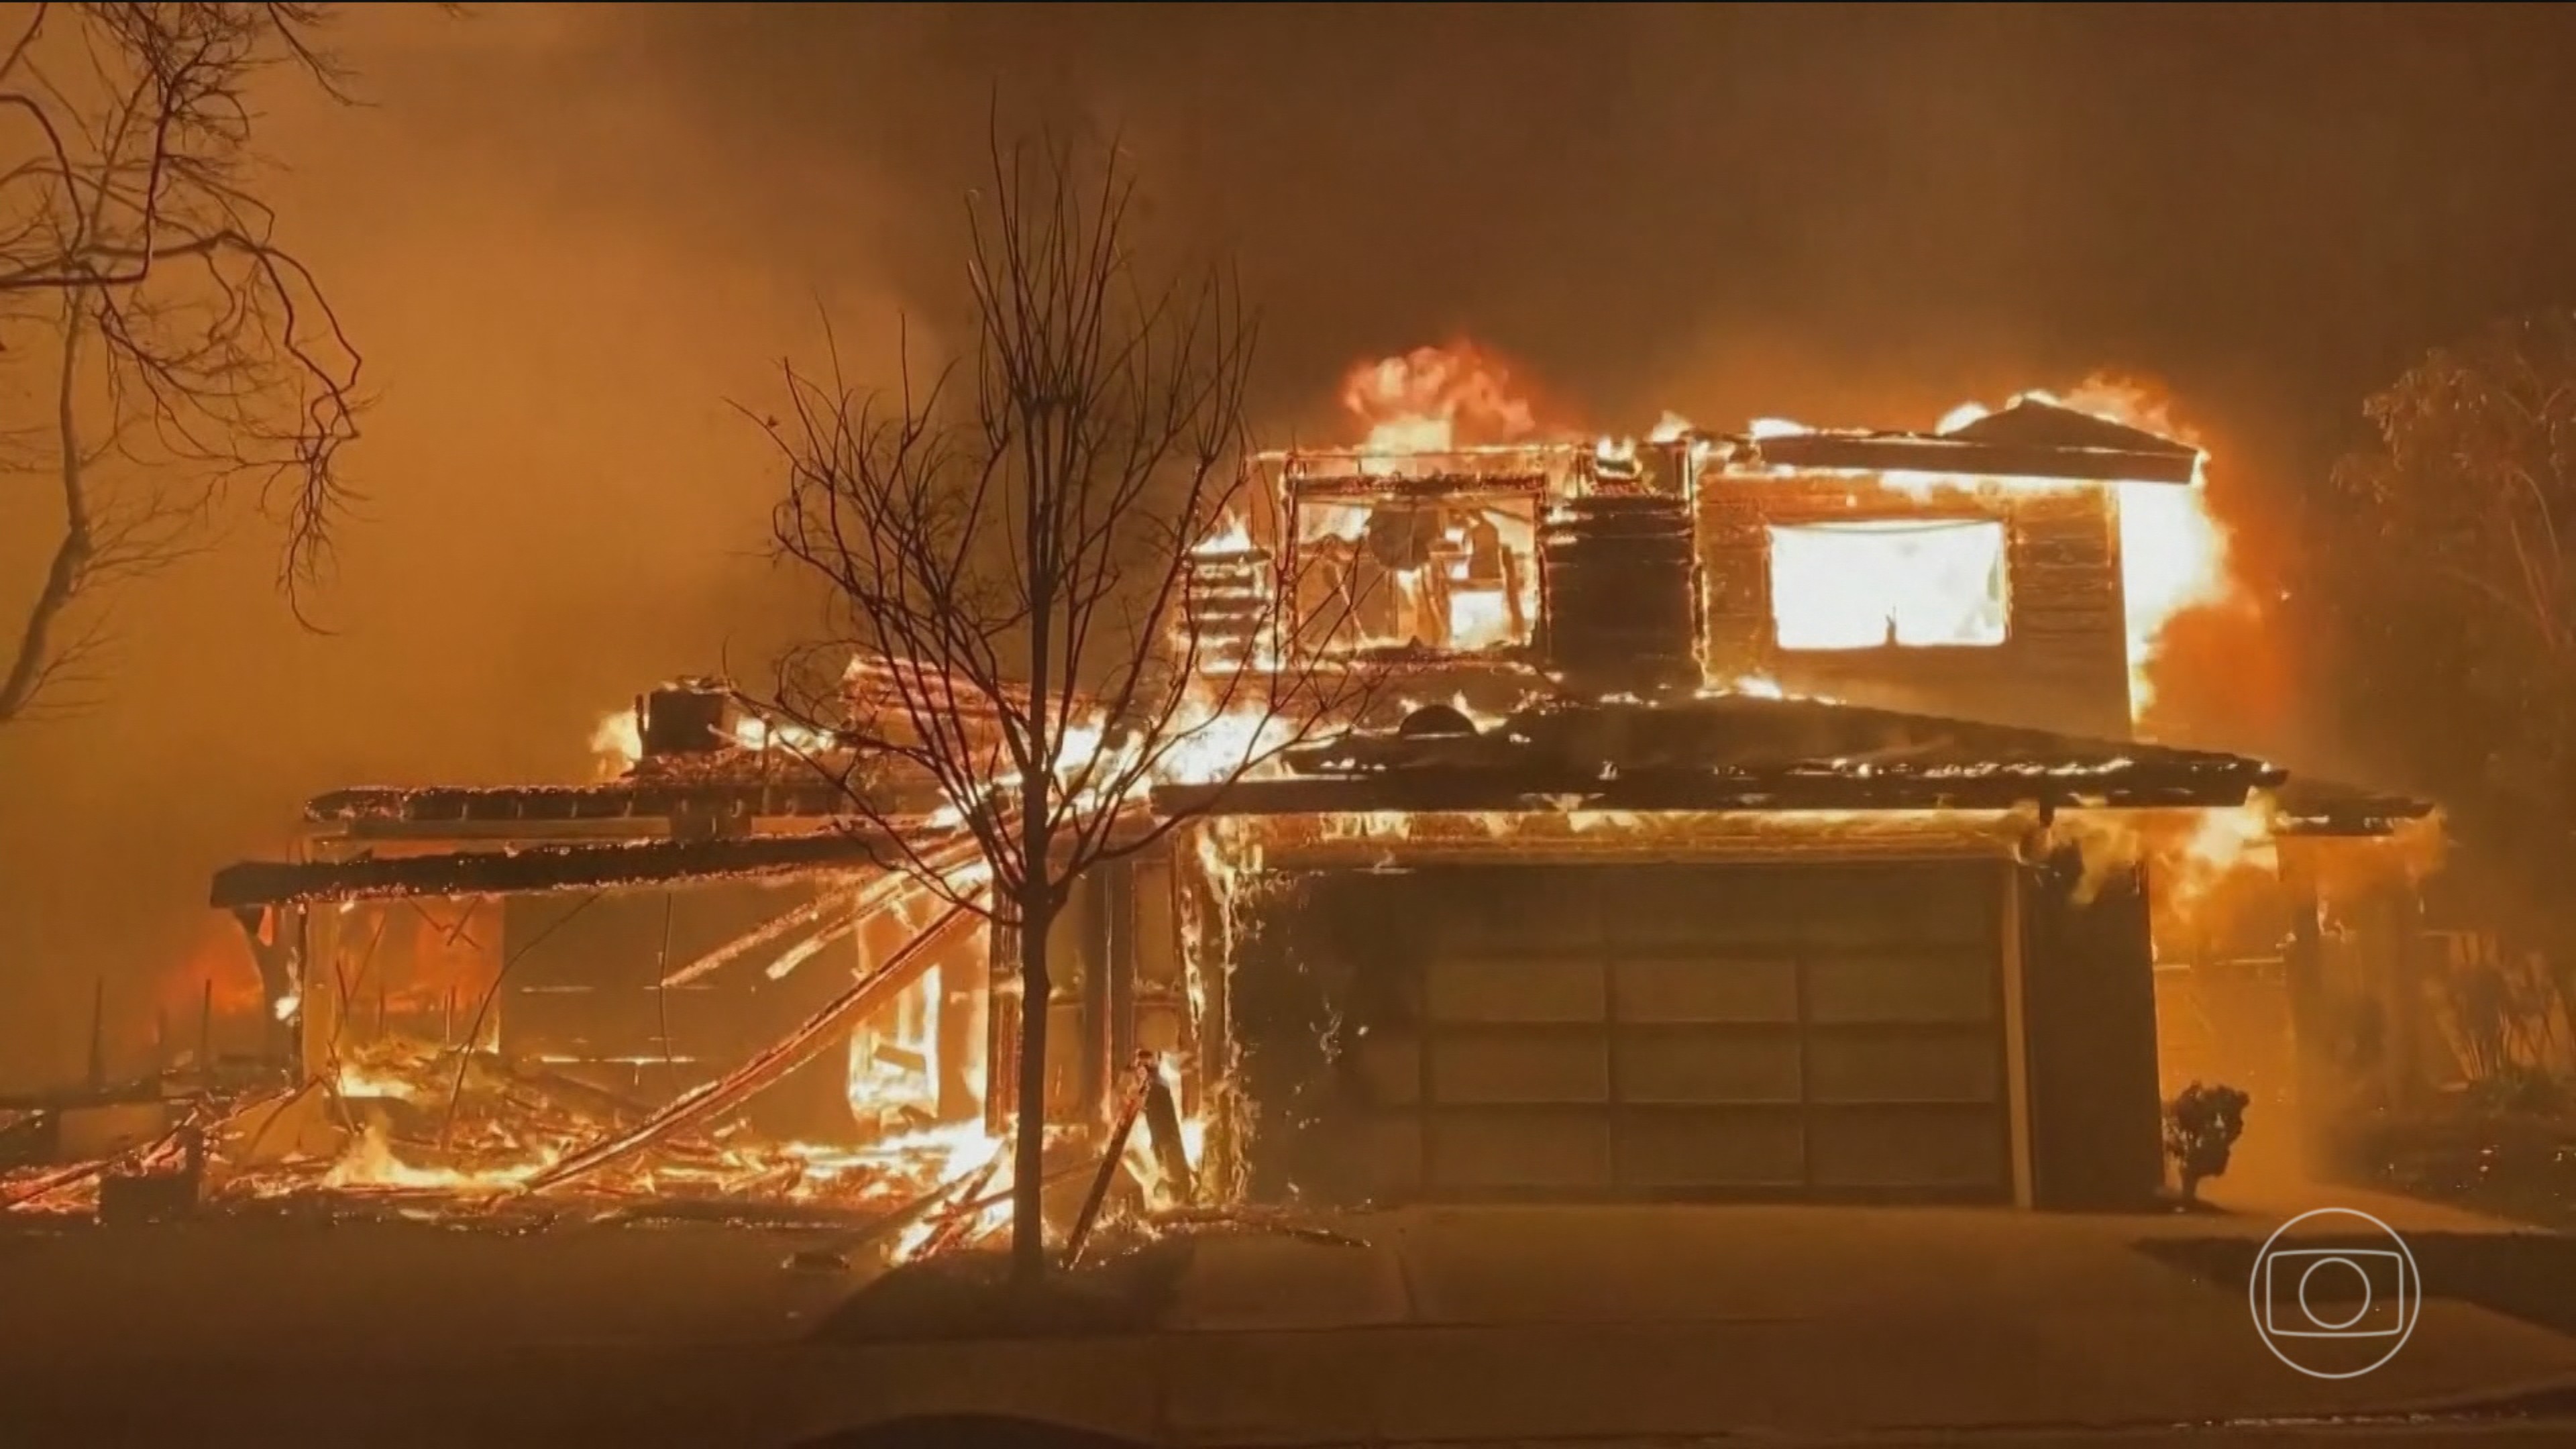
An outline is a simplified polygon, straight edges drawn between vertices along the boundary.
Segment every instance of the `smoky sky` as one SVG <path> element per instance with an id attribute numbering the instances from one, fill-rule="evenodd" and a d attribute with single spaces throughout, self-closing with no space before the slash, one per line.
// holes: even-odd
<path id="1" fill-rule="evenodd" d="M 354 110 L 283 96 L 264 119 L 284 228 L 334 290 L 380 400 L 353 460 L 369 495 L 309 634 L 267 592 L 271 536 L 244 515 L 215 554 L 122 596 L 114 693 L 85 718 L 0 734 L 0 1084 L 76 1070 L 93 981 L 107 980 L 120 1020 L 138 1021 L 163 978 L 224 948 L 199 903 L 214 865 L 284 848 L 301 798 L 339 783 L 581 778 L 590 722 L 664 674 L 756 660 L 803 623 L 798 598 L 759 558 L 775 475 L 739 404 L 774 398 L 776 360 L 817 355 L 824 316 L 854 377 L 884 376 L 901 312 L 925 349 L 956 329 L 963 208 L 995 126 L 1116 136 L 1139 183 L 1154 256 L 1229 259 L 1264 321 L 1257 422 L 1270 432 L 1331 430 L 1335 382 L 1353 360 L 1464 336 L 1518 359 L 1561 422 L 1634 432 L 1667 407 L 1711 425 L 1767 414 L 1829 424 L 1926 426 L 1951 404 L 2111 371 L 2158 380 L 2221 454 L 2214 485 L 2271 567 L 2327 462 L 2358 433 L 2360 399 L 2427 346 L 2499 312 L 2576 298 L 2576 17 L 2557 7 L 719 6 L 353 9 L 341 39 L 370 105 Z M 0 502 L 0 597 L 13 611 L 50 516 L 26 496 Z"/>
<path id="2" fill-rule="evenodd" d="M 1278 7 L 1117 10 L 997 6 L 915 11 L 655 7 L 628 39 L 719 155 L 754 177 L 781 156 L 822 167 L 855 156 L 902 201 L 863 209 L 860 240 L 915 284 L 952 265 L 957 188 L 978 160 L 989 106 L 1116 127 L 1176 230 L 1234 253 L 1270 320 L 1267 378 L 1287 406 L 1358 352 L 1464 331 L 1512 350 L 1611 422 L 1649 402 L 1733 412 L 1793 406 L 1851 376 L 1856 410 L 1905 377 L 1936 397 L 1959 396 L 1961 360 L 2047 373 L 2115 364 L 2302 417 L 2272 426 L 2314 448 L 2351 416 L 2350 400 L 2461 320 L 2562 295 L 2571 239 L 2563 68 L 2576 50 L 2576 22 L 2553 10 L 2467 7 Z M 810 203 L 791 189 L 758 187 L 735 199 L 748 222 L 792 231 Z M 1785 376 L 1766 388 L 1761 360 L 1777 353 Z"/>

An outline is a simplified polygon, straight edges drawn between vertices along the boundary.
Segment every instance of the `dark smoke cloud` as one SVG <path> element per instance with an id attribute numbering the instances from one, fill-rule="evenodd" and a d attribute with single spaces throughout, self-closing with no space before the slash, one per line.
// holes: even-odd
<path id="1" fill-rule="evenodd" d="M 2269 553 L 2289 537 L 2301 488 L 2356 424 L 2356 400 L 2426 344 L 2493 312 L 2576 295 L 2576 155 L 2567 152 L 2576 21 L 2551 7 L 1273 7 L 487 7 L 465 23 L 397 8 L 353 13 L 346 39 L 376 106 L 355 112 L 280 101 L 273 118 L 288 223 L 335 286 L 385 395 L 362 452 L 373 517 L 350 536 L 325 638 L 300 634 L 265 597 L 267 541 L 248 529 L 218 556 L 134 595 L 115 699 L 87 721 L 0 736 L 0 1081 L 73 1071 L 93 979 L 135 1001 L 199 940 L 204 875 L 224 858 L 277 848 L 302 795 L 340 782 L 578 776 L 592 719 L 665 672 L 760 656 L 798 621 L 794 593 L 758 561 L 770 484 L 760 441 L 727 401 L 770 398 L 776 357 L 817 352 L 819 302 L 854 373 L 882 375 L 898 305 L 935 335 L 955 325 L 962 193 L 980 179 L 989 116 L 1117 130 L 1147 190 L 1158 253 L 1231 252 L 1266 317 L 1263 424 L 1329 430 L 1335 384 L 1350 361 L 1464 334 L 1502 348 L 1591 426 L 1642 430 L 1667 406 L 1707 423 L 1773 414 L 1822 423 L 1928 424 L 1952 403 L 2111 369 L 2161 378 L 2222 452 L 2219 486 Z"/>

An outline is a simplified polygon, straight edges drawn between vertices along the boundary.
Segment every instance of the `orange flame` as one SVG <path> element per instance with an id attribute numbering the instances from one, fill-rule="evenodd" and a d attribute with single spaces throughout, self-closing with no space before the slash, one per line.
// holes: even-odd
<path id="1" fill-rule="evenodd" d="M 2130 646 L 2133 715 L 2142 715 L 2155 698 L 2151 672 L 2171 623 L 2185 613 L 2226 603 L 2236 594 L 2227 530 L 2211 510 L 2205 483 L 2197 477 L 2190 486 L 2123 484 L 2120 495 L 2123 578 Z M 2173 418 L 2168 403 L 2137 382 L 2097 375 L 2060 400 L 2064 405 L 2162 436 L 2208 452 L 2198 432 Z"/>
<path id="2" fill-rule="evenodd" d="M 2122 483 L 2118 492 L 2132 719 L 2143 718 L 2156 696 L 2153 674 L 2170 626 L 2185 614 L 2228 604 L 2240 595 L 2232 569 L 2229 533 L 2211 509 L 2204 481 L 2196 477 L 2192 484 Z M 2173 417 L 2170 402 L 2144 382 L 2098 373 L 2063 395 L 2032 391 L 2020 397 L 2080 411 L 2200 449 L 2206 461 L 2208 449 L 2197 431 Z M 1953 432 L 1986 415 L 1989 409 L 1972 401 L 1951 410 L 1937 425 L 1940 432 Z"/>
<path id="3" fill-rule="evenodd" d="M 1372 452 L 1439 451 L 1455 447 L 1520 442 L 1538 432 L 1534 405 L 1503 360 L 1493 352 L 1463 340 L 1444 346 L 1424 346 L 1407 353 L 1357 365 L 1344 377 L 1342 405 L 1369 429 L 1365 447 Z"/>
<path id="4" fill-rule="evenodd" d="M 198 938 L 177 970 L 166 973 L 156 984 L 153 1006 L 167 1027 L 186 1030 L 185 1040 L 191 1040 L 201 1011 L 209 1010 L 219 1020 L 259 1016 L 266 1008 L 263 988 L 249 948 L 236 923 L 227 916 L 207 916 L 198 933 Z"/>

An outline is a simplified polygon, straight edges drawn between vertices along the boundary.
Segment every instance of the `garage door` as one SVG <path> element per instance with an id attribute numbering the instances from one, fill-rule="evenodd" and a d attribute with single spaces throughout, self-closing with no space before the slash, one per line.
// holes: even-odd
<path id="1" fill-rule="evenodd" d="M 1408 1020 L 1366 1040 L 1376 1171 L 1383 1194 L 1437 1197 L 1899 1196 L 1986 1199 L 2009 1195 L 2000 975 L 2000 862 L 1766 865 L 1510 866 L 1422 870 L 1405 889 L 1419 911 Z"/>

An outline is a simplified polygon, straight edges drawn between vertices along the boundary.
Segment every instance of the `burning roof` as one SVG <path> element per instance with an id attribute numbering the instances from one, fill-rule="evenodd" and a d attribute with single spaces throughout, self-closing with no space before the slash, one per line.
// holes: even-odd
<path id="1" fill-rule="evenodd" d="M 2431 802 L 2363 787 L 2295 775 L 2274 796 L 2273 832 L 2282 835 L 2316 837 L 2389 835 L 2433 815 L 2436 808 Z"/>
<path id="2" fill-rule="evenodd" d="M 1702 431 L 1656 438 L 1658 445 L 1711 446 L 1731 468 L 2024 479 L 2055 482 L 2193 484 L 2204 460 L 2202 449 L 2158 433 L 2035 396 L 2022 396 L 1998 412 L 1976 412 L 1970 421 L 1936 431 L 1809 428 L 1798 424 L 1762 422 L 1739 434 Z M 1372 447 L 1279 450 L 1258 455 L 1297 496 L 1428 496 L 1495 491 L 1560 492 L 1606 458 L 1620 458 L 1631 445 L 1608 440 L 1565 439 L 1553 442 L 1386 450 Z"/>
<path id="3" fill-rule="evenodd" d="M 543 846 L 303 863 L 246 861 L 222 869 L 213 879 L 209 904 L 224 909 L 317 900 L 524 893 L 646 885 L 679 881 L 863 870 L 886 858 L 887 842 L 862 829 L 844 828 L 800 835 Z"/>
<path id="4" fill-rule="evenodd" d="M 659 819 L 689 812 L 730 817 L 822 817 L 847 810 L 846 790 L 809 767 L 772 765 L 772 775 L 794 767 L 797 775 L 787 780 L 751 778 L 760 763 L 756 752 L 727 752 L 710 762 L 744 772 L 731 777 L 714 771 L 688 776 L 633 776 L 591 785 L 537 785 L 486 787 L 362 787 L 329 792 L 309 800 L 304 811 L 308 823 L 392 822 L 410 824 L 553 823 L 630 819 Z"/>
<path id="5" fill-rule="evenodd" d="M 2197 479 L 2203 456 L 2198 448 L 2087 412 L 2026 396 L 2003 409 L 1941 432 L 1757 429 L 1756 436 L 1739 441 L 1729 460 L 1733 465 L 1831 472 L 1892 473 L 2031 479 L 2074 482 L 2192 484 Z"/>
<path id="6" fill-rule="evenodd" d="M 2285 780 L 2284 771 L 2250 757 L 2079 737 L 1810 700 L 1729 695 L 1670 706 L 1557 706 L 1517 714 L 1486 732 L 1449 710 L 1420 711 L 1396 732 L 1353 735 L 1288 753 L 1294 778 L 1243 781 L 1220 794 L 1200 787 L 1170 787 L 1155 794 L 1164 809 L 1213 805 L 1219 813 L 1258 814 L 1330 811 L 1573 808 L 1625 811 L 1736 811 L 2006 809 L 2026 804 L 2139 808 L 2231 807 Z"/>

